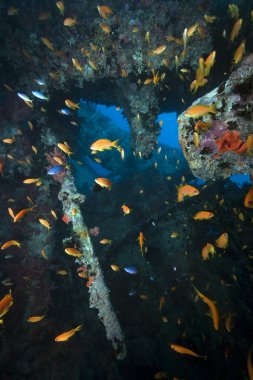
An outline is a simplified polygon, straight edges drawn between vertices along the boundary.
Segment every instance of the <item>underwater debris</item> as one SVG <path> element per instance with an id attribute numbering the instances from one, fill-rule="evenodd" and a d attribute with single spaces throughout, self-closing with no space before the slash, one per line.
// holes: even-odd
<path id="1" fill-rule="evenodd" d="M 87 236 L 86 238 L 78 237 L 80 251 L 86 253 L 78 258 L 79 265 L 87 267 L 88 277 L 89 279 L 87 285 L 90 295 L 90 307 L 98 309 L 98 315 L 105 327 L 107 339 L 111 341 L 113 346 L 116 351 L 116 355 L 118 359 L 123 359 L 126 354 L 126 349 L 124 341 L 124 337 L 116 315 L 110 302 L 109 296 L 109 292 L 105 284 L 102 272 L 100 268 L 98 260 L 95 256 L 90 238 Z M 74 207 L 78 210 L 76 216 L 72 221 L 73 232 L 77 234 L 77 237 L 79 231 L 88 231 L 84 223 L 79 207 L 80 203 L 84 202 L 85 197 L 82 195 L 77 193 L 72 177 L 67 173 L 61 185 L 61 189 L 58 196 L 63 205 L 63 210 L 66 215 L 71 215 L 71 211 Z"/>
<path id="2" fill-rule="evenodd" d="M 222 92 L 217 88 L 196 101 L 191 108 L 193 112 L 186 111 L 187 117 L 184 112 L 178 117 L 179 127 L 179 139 L 182 149 L 187 160 L 194 175 L 200 178 L 205 179 L 226 178 L 230 175 L 244 173 L 252 173 L 252 162 L 251 155 L 246 152 L 251 152 L 251 138 L 247 139 L 252 133 L 252 121 L 253 99 L 252 94 L 253 86 L 252 82 L 253 70 L 253 53 L 245 58 L 240 67 L 231 74 L 228 80 L 224 83 Z M 197 107 L 203 104 L 215 104 L 215 115 L 208 114 L 209 110 L 207 105 L 201 112 L 195 112 L 193 107 Z M 199 147 L 196 147 L 193 143 L 193 124 L 199 131 Z"/>

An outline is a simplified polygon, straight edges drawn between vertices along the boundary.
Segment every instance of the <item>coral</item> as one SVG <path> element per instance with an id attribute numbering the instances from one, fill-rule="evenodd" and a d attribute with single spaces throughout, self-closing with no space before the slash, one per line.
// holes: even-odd
<path id="1" fill-rule="evenodd" d="M 97 226 L 94 227 L 89 229 L 89 231 L 91 235 L 96 237 L 97 236 L 99 235 L 100 231 L 99 227 Z"/>
<path id="2" fill-rule="evenodd" d="M 227 151 L 231 151 L 235 153 L 240 154 L 244 153 L 247 148 L 246 143 L 241 140 L 240 137 L 240 133 L 237 131 L 231 131 L 229 132 L 225 132 L 221 137 L 221 138 L 216 141 L 216 145 L 218 146 L 218 153 L 221 154 L 225 153 Z"/>
<path id="3" fill-rule="evenodd" d="M 67 158 L 64 154 L 59 148 L 55 147 L 54 148 L 53 152 L 47 153 L 45 153 L 46 160 L 50 163 L 50 166 L 46 168 L 48 170 L 52 167 L 60 164 L 57 162 L 53 157 L 59 158 L 62 162 L 64 166 L 65 165 L 67 164 Z M 64 171 L 58 174 L 53 175 L 54 180 L 55 180 L 61 183 L 66 174 L 66 170 L 64 170 Z"/>
<path id="4" fill-rule="evenodd" d="M 201 118 L 189 118 L 183 113 L 178 117 L 179 127 L 179 140 L 186 158 L 194 175 L 202 179 L 226 178 L 234 174 L 252 174 L 252 168 L 251 143 L 251 138 L 247 139 L 252 133 L 252 121 L 253 99 L 252 95 L 253 85 L 253 53 L 245 58 L 240 67 L 231 73 L 230 77 L 218 87 L 197 100 L 193 104 L 216 104 L 216 115 L 206 115 Z M 198 147 L 194 144 L 193 137 L 193 132 L 197 132 L 200 141 Z"/>
<path id="5" fill-rule="evenodd" d="M 215 153 L 217 152 L 216 139 L 220 138 L 223 132 L 224 133 L 228 127 L 223 121 L 219 120 L 215 120 L 211 122 L 211 126 L 206 133 L 204 133 L 202 138 L 201 138 L 199 147 L 199 151 L 204 154 L 211 153 Z"/>

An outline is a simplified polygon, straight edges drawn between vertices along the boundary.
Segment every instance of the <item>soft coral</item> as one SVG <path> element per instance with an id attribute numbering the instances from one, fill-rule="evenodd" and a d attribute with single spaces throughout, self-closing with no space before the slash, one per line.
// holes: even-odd
<path id="1" fill-rule="evenodd" d="M 226 152 L 227 151 L 231 151 L 235 153 L 240 154 L 244 153 L 247 148 L 246 143 L 240 139 L 240 133 L 237 131 L 227 131 L 218 139 L 215 142 L 217 146 L 218 150 L 218 154 L 222 154 Z"/>

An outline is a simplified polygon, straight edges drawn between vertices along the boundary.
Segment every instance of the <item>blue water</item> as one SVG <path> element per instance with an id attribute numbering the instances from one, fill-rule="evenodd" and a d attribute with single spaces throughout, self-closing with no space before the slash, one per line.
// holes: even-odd
<path id="1" fill-rule="evenodd" d="M 157 119 L 157 123 L 161 120 L 164 122 L 161 128 L 161 132 L 158 141 L 161 144 L 167 145 L 173 148 L 181 149 L 178 139 L 178 130 L 177 115 L 174 111 L 173 113 L 164 113 L 159 115 Z M 129 126 L 126 118 L 123 117 L 122 109 L 118 110 L 114 106 L 108 107 L 107 106 L 98 104 L 96 106 L 97 110 L 107 117 L 110 118 L 115 125 L 124 130 L 129 132 Z M 240 188 L 245 184 L 251 184 L 250 176 L 245 174 L 237 174 L 230 177 L 229 179 L 236 184 Z M 204 184 L 205 182 L 200 179 L 196 178 L 195 184 Z M 101 170 L 101 165 L 97 165 L 96 170 L 97 171 Z"/>

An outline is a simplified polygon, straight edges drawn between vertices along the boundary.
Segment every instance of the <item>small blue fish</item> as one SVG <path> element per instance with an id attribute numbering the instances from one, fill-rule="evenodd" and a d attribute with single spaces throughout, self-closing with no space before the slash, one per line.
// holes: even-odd
<path id="1" fill-rule="evenodd" d="M 33 80 L 36 81 L 34 82 L 41 86 L 45 86 L 46 82 L 45 83 L 44 79 L 42 79 L 38 78 L 38 79 Z"/>
<path id="2" fill-rule="evenodd" d="M 38 91 L 32 91 L 32 94 L 36 97 L 42 100 L 48 100 L 48 96 L 47 98 L 45 95 Z"/>
<path id="3" fill-rule="evenodd" d="M 47 174 L 51 175 L 55 175 L 63 173 L 63 172 L 65 169 L 66 168 L 62 165 L 57 165 L 52 167 L 48 170 Z"/>
<path id="4" fill-rule="evenodd" d="M 21 93 L 17 93 L 18 96 L 23 100 L 28 102 L 32 102 L 32 100 L 25 94 Z"/>
<path id="5" fill-rule="evenodd" d="M 129 267 L 124 267 L 124 270 L 128 273 L 134 275 L 138 273 L 138 271 L 135 267 L 131 266 Z"/>
<path id="6" fill-rule="evenodd" d="M 64 108 L 63 108 L 59 110 L 59 114 L 60 113 L 67 116 L 71 115 L 71 113 L 68 109 Z"/>

